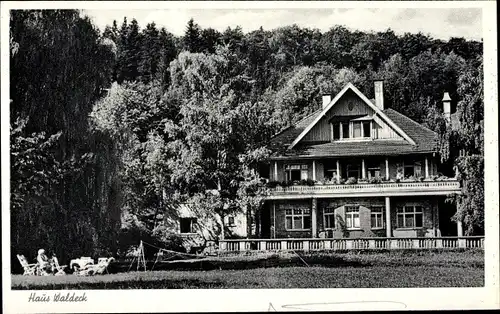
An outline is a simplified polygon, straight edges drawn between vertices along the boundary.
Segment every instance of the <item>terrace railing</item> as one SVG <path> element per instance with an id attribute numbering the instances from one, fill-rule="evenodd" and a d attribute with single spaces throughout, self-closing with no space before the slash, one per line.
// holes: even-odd
<path id="1" fill-rule="evenodd" d="M 357 194 L 389 195 L 395 195 L 409 193 L 426 194 L 431 195 L 456 193 L 460 193 L 460 183 L 456 180 L 451 179 L 442 181 L 396 182 L 391 182 L 375 184 L 364 183 L 350 184 L 331 184 L 303 185 L 293 185 L 285 187 L 279 186 L 270 189 L 270 194 L 268 198 L 273 199 L 278 199 L 283 197 L 287 198 L 293 195 L 300 195 L 315 196 L 328 195 Z"/>
<path id="2" fill-rule="evenodd" d="M 381 250 L 404 249 L 446 249 L 465 248 L 484 249 L 484 236 L 469 236 L 467 237 L 405 238 L 385 238 L 381 237 L 348 239 L 320 239 L 316 238 L 312 239 L 251 239 L 219 240 L 219 252 L 225 252 L 269 251 L 314 251 L 331 250 L 335 251 L 356 250 Z"/>

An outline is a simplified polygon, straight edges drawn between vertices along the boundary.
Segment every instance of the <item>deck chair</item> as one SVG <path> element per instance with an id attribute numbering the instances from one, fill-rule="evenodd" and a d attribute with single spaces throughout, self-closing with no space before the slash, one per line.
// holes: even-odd
<path id="1" fill-rule="evenodd" d="M 103 274 L 107 269 L 110 263 L 115 260 L 112 256 L 111 258 L 100 258 L 98 259 L 98 263 L 96 269 L 96 274 Z"/>
<path id="2" fill-rule="evenodd" d="M 61 275 L 66 275 L 65 268 L 68 266 L 66 265 L 60 265 L 58 260 L 56 256 L 52 257 L 53 265 L 55 269 L 57 272 L 55 274 L 56 276 Z"/>
<path id="3" fill-rule="evenodd" d="M 38 275 L 38 263 L 30 264 L 28 262 L 24 255 L 17 255 L 17 257 L 20 263 L 24 270 L 23 276 L 24 275 Z"/>
<path id="4" fill-rule="evenodd" d="M 83 269 L 79 271 L 78 275 L 89 276 L 101 274 L 105 274 L 103 273 L 106 272 L 109 265 L 115 259 L 112 257 L 110 258 L 100 258 L 98 259 L 98 263 L 94 265 L 88 265 Z"/>

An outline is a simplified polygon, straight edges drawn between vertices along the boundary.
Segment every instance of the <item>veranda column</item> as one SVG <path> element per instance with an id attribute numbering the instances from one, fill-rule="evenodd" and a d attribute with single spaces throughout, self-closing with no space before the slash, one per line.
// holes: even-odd
<path id="1" fill-rule="evenodd" d="M 425 178 L 428 178 L 429 176 L 429 166 L 428 159 L 429 158 L 425 157 Z"/>
<path id="2" fill-rule="evenodd" d="M 389 180 L 389 164 L 388 159 L 386 156 L 385 163 L 385 168 L 386 176 L 385 174 L 386 180 Z"/>
<path id="3" fill-rule="evenodd" d="M 337 179 L 337 185 L 340 181 L 340 163 L 338 159 L 336 161 L 336 166 L 337 176 L 336 181 Z"/>
<path id="4" fill-rule="evenodd" d="M 315 182 L 316 180 L 316 163 L 314 159 L 313 161 L 312 178 Z"/>
<path id="5" fill-rule="evenodd" d="M 391 225 L 390 206 L 390 197 L 385 197 L 385 201 L 386 219 L 386 237 L 390 238 L 392 233 L 391 229 Z"/>
<path id="6" fill-rule="evenodd" d="M 365 179 L 366 177 L 365 162 L 364 157 L 362 160 L 362 166 L 361 164 L 362 172 L 362 179 Z"/>
<path id="7" fill-rule="evenodd" d="M 278 181 L 278 168 L 277 161 L 275 161 L 274 164 L 274 181 Z"/>
<path id="8" fill-rule="evenodd" d="M 312 236 L 313 238 L 317 238 L 317 200 L 316 198 L 312 198 L 311 211 L 311 220 Z"/>

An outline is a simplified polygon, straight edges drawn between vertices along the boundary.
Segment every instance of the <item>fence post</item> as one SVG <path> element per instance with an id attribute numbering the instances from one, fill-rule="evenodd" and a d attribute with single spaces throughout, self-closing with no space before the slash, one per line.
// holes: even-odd
<path id="1" fill-rule="evenodd" d="M 375 246 L 375 240 L 370 240 L 372 239 L 368 240 L 368 247 L 369 249 L 373 249 L 377 248 Z"/>
<path id="2" fill-rule="evenodd" d="M 442 248 L 443 246 L 443 240 L 441 239 L 436 239 L 436 248 Z"/>
<path id="3" fill-rule="evenodd" d="M 461 248 L 465 248 L 466 246 L 466 239 L 462 238 L 458 238 L 458 247 Z"/>
<path id="4" fill-rule="evenodd" d="M 349 239 L 344 240 L 346 241 L 346 249 L 349 250 L 353 248 L 353 240 Z"/>
<path id="5" fill-rule="evenodd" d="M 246 248 L 246 242 L 244 241 L 239 241 L 239 251 L 244 251 L 248 250 Z"/>
<path id="6" fill-rule="evenodd" d="M 324 249 L 329 249 L 333 248 L 331 246 L 331 241 L 329 240 L 324 240 Z"/>
<path id="7" fill-rule="evenodd" d="M 281 241 L 281 250 L 287 250 L 287 241 L 285 240 L 286 241 Z"/>
<path id="8" fill-rule="evenodd" d="M 259 245 L 259 250 L 262 251 L 266 249 L 266 241 L 259 241 L 258 247 Z"/>
<path id="9" fill-rule="evenodd" d="M 224 241 L 220 241 L 219 244 L 219 251 L 225 251 L 227 248 L 227 243 Z"/>
<path id="10" fill-rule="evenodd" d="M 417 249 L 418 249 L 420 248 L 419 241 L 420 243 L 419 239 L 413 239 L 412 248 Z"/>
<path id="11" fill-rule="evenodd" d="M 303 251 L 309 251 L 310 247 L 309 246 L 309 240 L 304 240 L 303 243 Z"/>

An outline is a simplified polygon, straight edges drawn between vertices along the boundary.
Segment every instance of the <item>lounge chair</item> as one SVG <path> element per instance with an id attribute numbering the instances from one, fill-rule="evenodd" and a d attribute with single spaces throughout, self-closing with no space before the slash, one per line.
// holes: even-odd
<path id="1" fill-rule="evenodd" d="M 53 256 L 52 259 L 54 267 L 57 272 L 55 274 L 56 276 L 61 275 L 66 275 L 65 268 L 68 266 L 66 265 L 60 265 L 58 260 L 57 257 Z"/>
<path id="2" fill-rule="evenodd" d="M 38 275 L 39 271 L 38 263 L 30 264 L 28 262 L 24 255 L 17 255 L 17 257 L 22 267 L 23 267 L 24 271 L 23 275 Z"/>
<path id="3" fill-rule="evenodd" d="M 98 274 L 104 274 L 104 272 L 106 272 L 108 267 L 111 262 L 115 260 L 112 256 L 111 258 L 100 258 L 98 259 L 98 263 L 94 265 L 88 265 L 84 268 L 80 270 L 77 274 L 80 275 L 86 276 L 90 276 Z"/>

